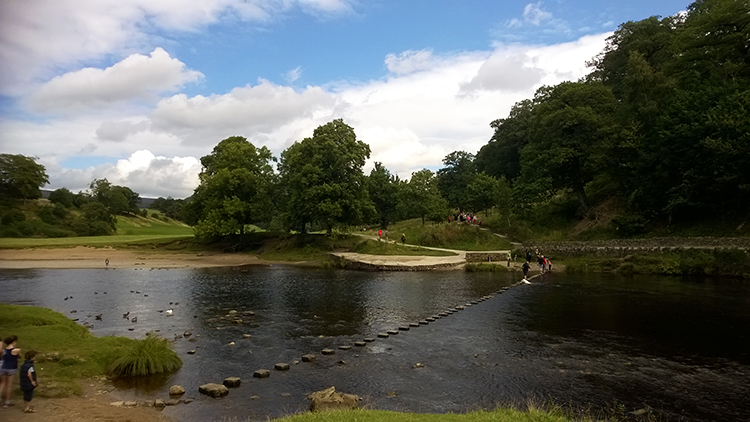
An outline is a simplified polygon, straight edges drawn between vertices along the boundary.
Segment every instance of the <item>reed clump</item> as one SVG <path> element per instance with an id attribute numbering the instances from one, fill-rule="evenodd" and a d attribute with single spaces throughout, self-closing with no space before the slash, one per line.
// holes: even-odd
<path id="1" fill-rule="evenodd" d="M 148 335 L 145 339 L 135 341 L 125 348 L 120 355 L 111 364 L 108 371 L 109 375 L 115 377 L 132 377 L 145 376 L 176 371 L 182 366 L 182 361 L 178 355 L 172 350 L 166 339 L 153 335 Z"/>

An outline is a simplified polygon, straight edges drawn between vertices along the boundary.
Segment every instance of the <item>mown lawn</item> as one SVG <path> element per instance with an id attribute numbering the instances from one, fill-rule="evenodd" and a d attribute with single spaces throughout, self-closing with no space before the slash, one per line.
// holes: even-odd
<path id="1" fill-rule="evenodd" d="M 482 230 L 479 226 L 462 223 L 441 223 L 437 224 L 426 222 L 423 226 L 420 218 L 401 221 L 388 226 L 390 240 L 395 240 L 399 242 L 402 234 L 406 235 L 406 243 L 416 245 L 460 250 L 473 251 L 508 250 L 512 248 L 511 243 L 487 230 Z M 368 234 L 377 235 L 377 229 L 367 231 Z"/>

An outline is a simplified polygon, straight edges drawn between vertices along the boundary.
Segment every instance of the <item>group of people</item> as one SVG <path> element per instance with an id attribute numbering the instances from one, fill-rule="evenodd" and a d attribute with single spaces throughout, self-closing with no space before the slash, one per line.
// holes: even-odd
<path id="1" fill-rule="evenodd" d="M 4 339 L 3 345 L 2 362 L 0 365 L 0 402 L 4 392 L 5 398 L 3 409 L 12 406 L 10 398 L 14 375 L 19 372 L 20 389 L 22 390 L 25 406 L 23 410 L 24 413 L 35 413 L 34 409 L 30 405 L 34 390 L 37 386 L 37 379 L 34 362 L 37 352 L 31 349 L 24 354 L 25 362 L 19 367 L 18 361 L 21 354 L 21 349 L 16 347 L 18 338 L 14 335 Z"/>
<path id="2" fill-rule="evenodd" d="M 541 274 L 552 271 L 552 264 L 551 260 L 540 253 L 539 249 L 536 249 L 537 262 Z M 526 261 L 522 267 L 524 275 L 525 280 L 531 267 L 532 253 L 527 250 L 526 253 Z"/>
<path id="3" fill-rule="evenodd" d="M 482 222 L 476 215 L 472 214 L 468 214 L 461 212 L 462 213 L 457 213 L 453 215 L 453 220 L 451 220 L 451 217 L 448 217 L 448 222 L 454 221 L 457 222 L 465 222 L 471 224 L 476 224 L 481 226 Z"/>
<path id="4" fill-rule="evenodd" d="M 379 229 L 378 232 L 378 241 L 380 241 L 384 238 L 386 242 L 389 242 L 389 233 L 387 229 L 384 231 L 383 229 Z M 406 237 L 404 233 L 403 232 L 400 239 L 403 245 L 404 243 L 405 245 Z"/>

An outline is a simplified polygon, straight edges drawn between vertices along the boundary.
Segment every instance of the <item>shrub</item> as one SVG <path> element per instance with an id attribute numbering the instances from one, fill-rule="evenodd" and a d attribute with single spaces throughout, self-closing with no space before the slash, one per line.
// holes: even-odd
<path id="1" fill-rule="evenodd" d="M 182 362 L 180 358 L 171 348 L 167 340 L 154 335 L 149 335 L 143 340 L 139 340 L 135 341 L 110 365 L 109 374 L 115 377 L 124 377 L 147 376 L 161 373 L 172 372 L 178 369 L 182 366 Z"/>
<path id="2" fill-rule="evenodd" d="M 1 221 L 3 225 L 9 226 L 17 222 L 22 222 L 26 219 L 25 215 L 21 210 L 13 209 L 4 214 Z"/>

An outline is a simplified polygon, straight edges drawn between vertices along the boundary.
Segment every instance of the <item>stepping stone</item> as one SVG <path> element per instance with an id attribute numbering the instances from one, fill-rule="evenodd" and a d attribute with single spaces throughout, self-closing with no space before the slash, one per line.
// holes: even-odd
<path id="1" fill-rule="evenodd" d="M 429 324 L 429 322 L 425 320 L 422 320 L 418 322 L 420 323 L 418 324 L 425 325 Z"/>
<path id="2" fill-rule="evenodd" d="M 465 307 L 460 305 L 455 307 L 457 308 L 455 309 L 460 310 L 464 310 L 465 308 Z"/>
<path id="3" fill-rule="evenodd" d="M 444 317 L 450 315 L 446 312 L 443 312 L 439 313 L 439 316 Z"/>
<path id="4" fill-rule="evenodd" d="M 343 350 L 350 350 L 352 346 L 348 345 L 342 345 L 337 347 L 340 349 Z"/>
<path id="5" fill-rule="evenodd" d="M 409 326 L 412 327 L 418 327 L 419 325 L 419 323 L 409 323 Z"/>
<path id="6" fill-rule="evenodd" d="M 438 315 L 434 315 L 430 318 L 432 318 L 436 320 L 441 318 L 442 317 Z"/>
<path id="7" fill-rule="evenodd" d="M 335 350 L 333 349 L 325 348 L 327 349 L 324 349 L 320 352 L 324 355 L 331 355 L 335 354 Z"/>
<path id="8" fill-rule="evenodd" d="M 354 343 L 355 346 L 362 347 L 366 346 L 366 342 L 364 341 L 358 341 Z"/>
<path id="9" fill-rule="evenodd" d="M 388 338 L 389 336 L 389 334 L 385 333 L 379 333 L 377 336 L 381 338 Z"/>
<path id="10" fill-rule="evenodd" d="M 241 379 L 237 377 L 228 377 L 223 381 L 223 385 L 227 387 L 239 387 L 241 383 Z"/>
<path id="11" fill-rule="evenodd" d="M 430 322 L 434 322 L 435 320 L 435 318 L 429 317 L 425 319 L 425 321 Z"/>
<path id="12" fill-rule="evenodd" d="M 399 330 L 404 331 L 409 331 L 410 329 L 410 327 L 408 326 L 402 326 L 398 327 Z"/>
<path id="13" fill-rule="evenodd" d="M 468 307 L 473 306 L 473 304 L 471 303 L 467 303 L 463 306 Z"/>
<path id="14" fill-rule="evenodd" d="M 400 332 L 397 330 L 387 330 L 387 334 L 392 335 L 396 335 Z"/>
<path id="15" fill-rule="evenodd" d="M 367 337 L 369 338 L 364 338 L 363 341 L 366 342 L 374 342 L 375 340 L 375 338 L 371 338 Z"/>
<path id="16" fill-rule="evenodd" d="M 191 355 L 196 353 L 196 351 L 194 350 L 191 350 L 187 351 L 187 354 L 191 354 Z"/>
<path id="17" fill-rule="evenodd" d="M 261 370 L 257 370 L 253 373 L 253 377 L 260 378 L 266 378 L 270 376 L 270 371 L 266 369 L 259 369 Z"/>
<path id="18" fill-rule="evenodd" d="M 302 356 L 302 361 L 305 362 L 312 362 L 316 360 L 316 355 L 312 354 L 307 354 Z"/>
<path id="19" fill-rule="evenodd" d="M 275 363 L 274 369 L 280 371 L 285 371 L 290 369 L 290 365 L 287 363 L 277 363 L 276 365 Z"/>

